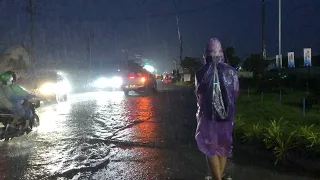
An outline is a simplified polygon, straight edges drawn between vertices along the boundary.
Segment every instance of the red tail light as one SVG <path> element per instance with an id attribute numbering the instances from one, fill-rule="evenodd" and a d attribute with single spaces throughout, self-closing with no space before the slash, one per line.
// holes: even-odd
<path id="1" fill-rule="evenodd" d="M 141 83 L 142 81 L 144 83 L 146 80 L 145 76 L 144 78 L 143 76 L 141 79 Z"/>
<path id="2" fill-rule="evenodd" d="M 135 78 L 135 74 L 131 72 L 131 73 L 128 74 L 129 78 L 130 79 L 134 79 Z"/>

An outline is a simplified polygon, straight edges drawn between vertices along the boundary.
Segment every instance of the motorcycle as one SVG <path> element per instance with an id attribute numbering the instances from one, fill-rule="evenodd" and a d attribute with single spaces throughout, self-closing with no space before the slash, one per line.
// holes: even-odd
<path id="1" fill-rule="evenodd" d="M 15 125 L 15 131 L 11 132 L 8 131 L 9 125 L 13 120 L 12 114 L 10 111 L 3 109 L 1 110 L 0 108 L 0 123 L 2 123 L 4 127 L 0 129 L 0 140 L 4 140 L 7 141 L 14 138 L 14 137 L 18 137 L 23 135 L 26 133 L 30 133 L 23 129 L 24 126 L 25 128 L 26 119 L 24 118 L 20 119 Z M 33 115 L 31 119 L 29 119 L 29 126 L 32 131 L 33 127 L 37 127 L 40 125 L 40 121 L 39 117 L 36 112 L 36 109 L 40 107 L 40 101 L 38 100 L 35 102 L 30 102 L 26 100 L 25 100 L 23 104 L 29 106 L 30 109 L 31 107 L 32 113 Z"/>

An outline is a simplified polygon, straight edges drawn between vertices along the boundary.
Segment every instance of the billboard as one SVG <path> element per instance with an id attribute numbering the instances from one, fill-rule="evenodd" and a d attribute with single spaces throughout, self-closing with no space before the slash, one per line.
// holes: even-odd
<path id="1" fill-rule="evenodd" d="M 295 67 L 294 52 L 288 52 L 288 68 L 294 68 Z"/>
<path id="2" fill-rule="evenodd" d="M 312 66 L 312 61 L 311 56 L 312 58 L 311 53 L 311 48 L 304 48 L 304 66 Z"/>

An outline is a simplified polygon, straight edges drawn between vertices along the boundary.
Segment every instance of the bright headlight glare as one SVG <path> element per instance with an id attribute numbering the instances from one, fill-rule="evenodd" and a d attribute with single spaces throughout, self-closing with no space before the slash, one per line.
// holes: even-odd
<path id="1" fill-rule="evenodd" d="M 123 81 L 121 77 L 114 77 L 112 78 L 111 78 L 110 82 L 110 86 L 114 88 L 118 88 L 121 87 L 122 83 L 123 85 Z"/>
<path id="2" fill-rule="evenodd" d="M 155 71 L 154 67 L 149 65 L 145 65 L 144 68 L 145 69 L 150 72 L 153 73 Z"/>
<path id="3" fill-rule="evenodd" d="M 57 89 L 57 85 L 53 83 L 45 83 L 45 84 L 41 86 L 40 90 L 41 94 L 48 95 L 56 93 Z"/>
<path id="4" fill-rule="evenodd" d="M 58 93 L 70 93 L 71 91 L 71 86 L 69 82 L 68 81 L 64 81 L 59 83 L 56 85 L 56 90 L 60 92 Z"/>
<path id="5" fill-rule="evenodd" d="M 101 78 L 95 81 L 94 83 L 94 87 L 99 88 L 105 88 L 109 87 L 113 88 L 117 88 L 121 87 L 121 86 L 123 83 L 123 81 L 121 77 L 114 77 L 109 79 L 105 78 Z"/>
<path id="6" fill-rule="evenodd" d="M 94 82 L 94 86 L 98 88 L 103 88 L 107 87 L 109 83 L 108 79 L 104 78 L 101 78 L 99 79 Z"/>

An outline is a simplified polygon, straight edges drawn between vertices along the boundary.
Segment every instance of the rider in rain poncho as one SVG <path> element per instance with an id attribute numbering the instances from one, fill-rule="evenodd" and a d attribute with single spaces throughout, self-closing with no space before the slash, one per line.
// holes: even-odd
<path id="1" fill-rule="evenodd" d="M 13 77 L 5 73 L 1 74 L 0 75 L 0 107 L 1 109 L 10 110 L 13 108 L 13 103 L 11 102 L 11 98 L 9 97 L 11 93 L 10 83 L 13 81 Z"/>
<path id="2" fill-rule="evenodd" d="M 198 125 L 196 131 L 196 136 L 195 136 L 199 150 L 207 156 L 211 171 L 213 177 L 219 180 L 221 179 L 225 166 L 227 157 L 231 157 L 232 153 L 232 144 L 233 122 L 235 114 L 235 100 L 238 96 L 239 88 L 238 78 L 236 70 L 232 67 L 225 63 L 225 59 L 222 47 L 220 41 L 214 37 L 206 44 L 205 53 L 205 65 L 200 68 L 196 73 L 196 91 L 198 111 L 197 112 L 197 117 Z"/>
<path id="3" fill-rule="evenodd" d="M 8 109 L 12 112 L 13 116 L 14 119 L 10 125 L 10 127 L 14 127 L 14 126 L 18 119 L 25 118 L 26 120 L 26 124 L 25 128 L 29 128 L 29 120 L 32 116 L 32 112 L 28 104 L 24 104 L 24 100 L 29 100 L 33 98 L 35 98 L 35 96 L 31 94 L 23 88 L 18 84 L 15 83 L 17 78 L 15 73 L 11 71 L 8 71 L 0 75 L 0 79 L 2 83 L 1 88 L 1 101 L 5 102 L 9 102 L 7 103 L 2 103 L 0 108 L 4 108 Z"/>

